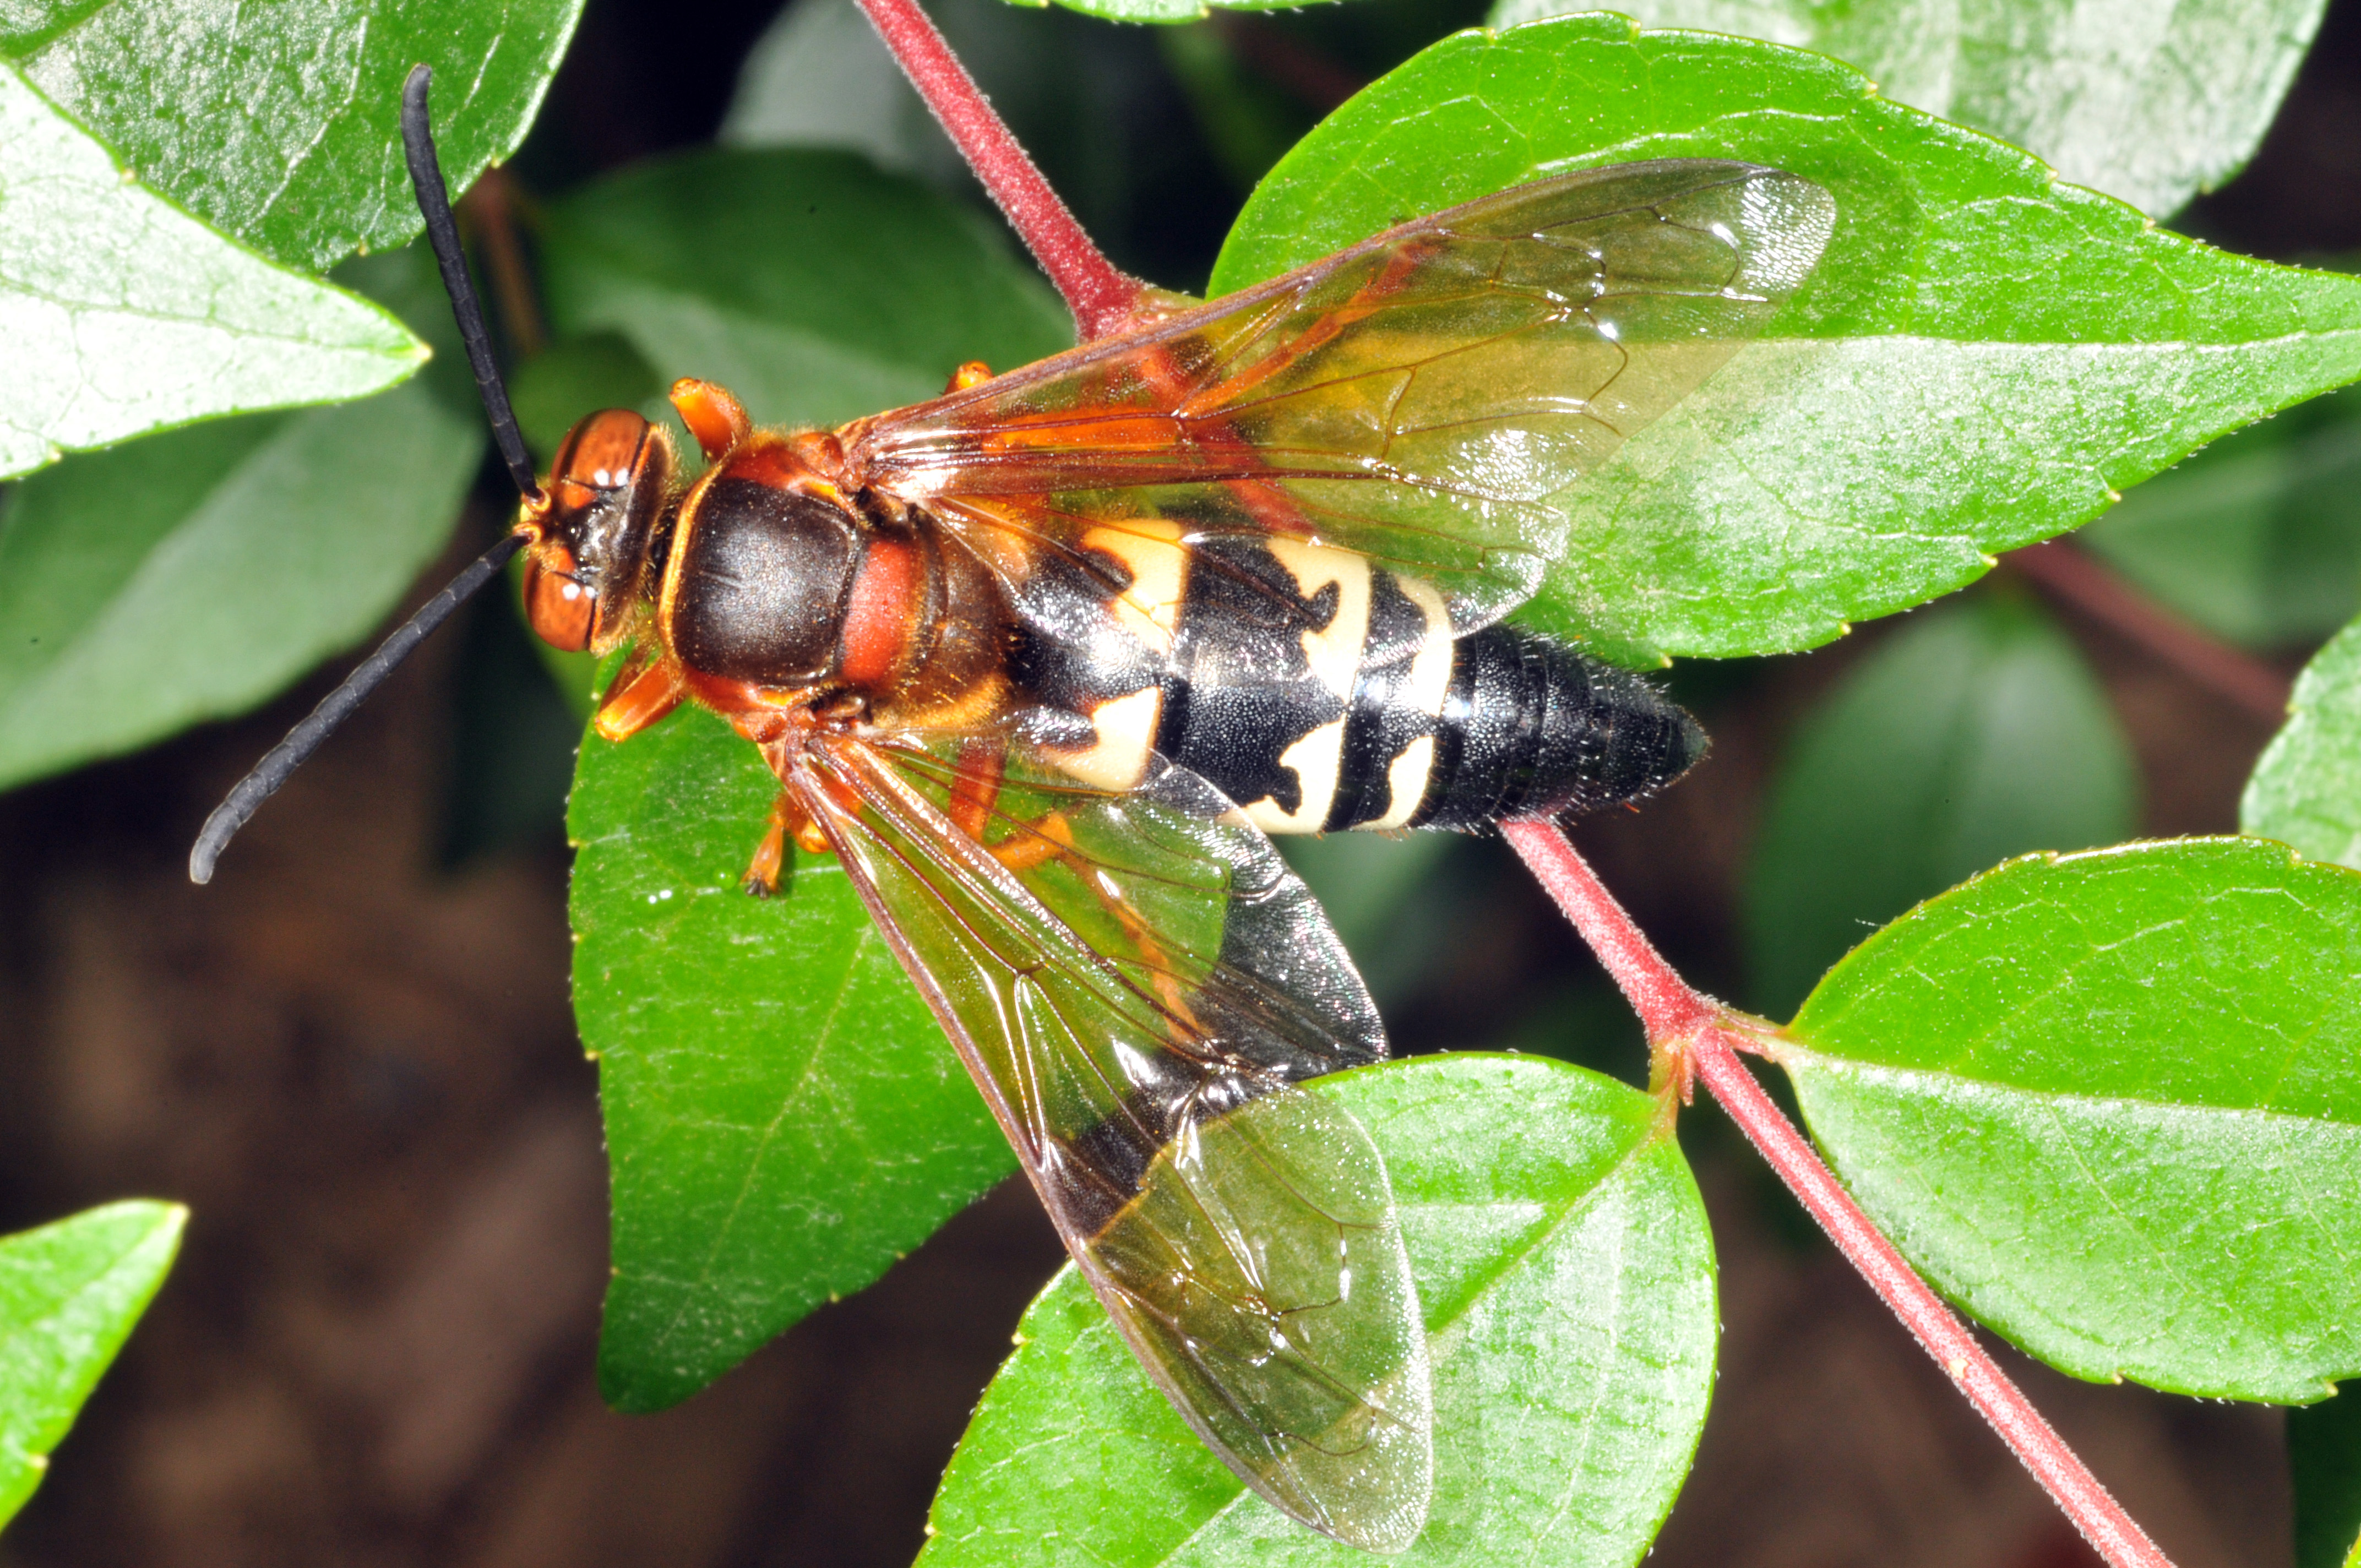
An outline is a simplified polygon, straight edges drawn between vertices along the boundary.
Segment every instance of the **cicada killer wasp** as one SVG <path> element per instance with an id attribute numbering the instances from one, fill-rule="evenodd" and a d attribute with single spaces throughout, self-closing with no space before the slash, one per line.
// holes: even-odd
<path id="1" fill-rule="evenodd" d="M 1326 918 L 1267 835 L 1357 828 L 1481 828 L 1516 816 L 1565 817 L 1642 797 L 1682 774 L 1704 749 L 1699 728 L 1642 679 L 1502 621 L 1565 547 L 1557 495 L 1722 366 L 1806 278 L 1833 227 L 1829 195 L 1798 176 L 1731 160 L 1673 159 L 1568 172 L 1416 220 L 1259 286 L 1203 305 L 1153 295 L 1129 329 L 1005 375 L 965 366 L 941 398 L 822 433 L 758 429 L 725 389 L 683 380 L 671 396 L 705 463 L 689 479 L 663 427 L 621 409 L 583 419 L 537 484 L 493 367 L 429 138 L 423 66 L 405 91 L 404 136 L 414 181 L 502 452 L 524 498 L 516 529 L 357 670 L 216 812 L 192 856 L 198 882 L 254 807 L 414 642 L 522 548 L 530 623 L 558 648 L 631 651 L 595 715 L 598 735 L 620 742 L 688 701 L 719 712 L 763 753 L 782 788 L 746 877 L 752 892 L 774 887 L 788 844 L 835 856 L 968 1068 L 1081 1268 L 1154 1381 L 1246 1484 L 1312 1529 L 1378 1551 L 1405 1548 L 1424 1524 L 1433 1469 L 1428 1361 L 1417 1301 L 1380 1156 L 1352 1117 L 1297 1084 L 1386 1055 L 1381 1020 Z"/>

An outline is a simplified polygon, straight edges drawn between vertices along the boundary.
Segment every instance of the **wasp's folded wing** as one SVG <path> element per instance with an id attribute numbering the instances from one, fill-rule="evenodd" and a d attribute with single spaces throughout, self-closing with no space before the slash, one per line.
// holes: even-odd
<path id="1" fill-rule="evenodd" d="M 985 844 L 959 830 L 945 811 L 958 768 L 935 753 L 831 741 L 793 775 L 796 787 L 979 1083 L 1079 1264 L 1151 1376 L 1204 1439 L 1256 1489 L 1316 1530 L 1378 1550 L 1405 1546 L 1422 1523 L 1431 1481 L 1431 1419 L 1423 1334 L 1381 1159 L 1354 1119 L 1290 1080 L 1382 1054 L 1374 1012 L 1309 895 L 1253 829 L 1218 821 L 1227 803 L 1182 769 L 1120 797 L 1010 780 Z M 1016 817 L 1028 799 L 1051 813 L 1042 821 Z"/>
<path id="2" fill-rule="evenodd" d="M 1703 381 L 1756 332 L 1815 266 L 1833 225 L 1833 201 L 1807 180 L 1754 165 L 1699 159 L 1616 166 L 1546 179 L 1406 225 L 1277 280 L 938 400 L 848 428 L 854 470 L 880 489 L 934 510 L 955 527 L 1000 525 L 1055 540 L 1126 517 L 1166 517 L 1196 534 L 1286 531 L 1351 549 L 1444 587 L 1462 628 L 1492 619 L 1531 593 L 1565 541 L 1552 498 Z"/>

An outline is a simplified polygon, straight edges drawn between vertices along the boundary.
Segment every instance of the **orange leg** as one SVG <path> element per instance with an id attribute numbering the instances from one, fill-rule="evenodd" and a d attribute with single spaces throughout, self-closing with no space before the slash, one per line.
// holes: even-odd
<path id="1" fill-rule="evenodd" d="M 1005 751 L 1003 743 L 978 738 L 964 742 L 946 809 L 953 823 L 969 837 L 981 844 L 1005 778 Z"/>
<path id="2" fill-rule="evenodd" d="M 966 390 L 992 378 L 993 373 L 983 361 L 971 361 L 963 364 L 953 373 L 946 388 L 946 395 Z"/>

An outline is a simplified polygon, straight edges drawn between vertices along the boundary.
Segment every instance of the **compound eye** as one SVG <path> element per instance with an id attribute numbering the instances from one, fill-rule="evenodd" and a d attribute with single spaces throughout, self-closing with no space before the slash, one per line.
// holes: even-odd
<path id="1" fill-rule="evenodd" d="M 632 410 L 612 409 L 593 413 L 577 423 L 561 448 L 553 470 L 553 480 L 602 492 L 624 488 L 635 482 L 651 428 L 648 421 Z"/>
<path id="2" fill-rule="evenodd" d="M 523 600 L 528 621 L 534 632 L 554 647 L 572 652 L 588 649 L 594 630 L 597 596 L 566 572 L 574 564 L 560 549 L 557 563 L 546 565 L 539 553 L 528 557 L 523 575 Z"/>

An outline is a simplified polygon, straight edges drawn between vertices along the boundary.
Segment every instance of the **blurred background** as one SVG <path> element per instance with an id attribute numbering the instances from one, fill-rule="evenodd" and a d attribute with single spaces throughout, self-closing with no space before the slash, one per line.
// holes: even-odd
<path id="1" fill-rule="evenodd" d="M 701 1397 L 655 1418 L 608 1413 L 592 1383 L 607 1237 L 596 1087 L 568 1009 L 563 797 L 579 723 L 499 594 L 412 662 L 258 818 L 212 889 L 186 883 L 186 847 L 209 806 L 350 663 L 343 660 L 257 714 L 0 795 L 0 1233 L 132 1193 L 176 1198 L 195 1210 L 181 1261 L 0 1550 L 1 1564 L 900 1564 L 917 1553 L 934 1484 L 1024 1305 L 1061 1257 L 1028 1192 L 997 1190 L 863 1294 L 822 1310 Z M 2235 829 L 2238 794 L 2302 659 L 2361 602 L 2361 420 L 2348 393 L 2245 432 L 2141 489 L 2070 549 L 2020 553 L 1970 591 L 1807 655 L 1677 667 L 1668 679 L 1715 737 L 1708 762 L 1660 802 L 1582 828 L 1580 843 L 1673 959 L 1707 989 L 1778 1016 L 1868 927 L 2013 851 Z M 1684 1119 L 1723 1260 L 1723 1368 L 1698 1464 L 1653 1561 L 1671 1564 L 2069 1565 L 2095 1560 L 1708 1105 Z M 952 0 L 937 14 L 991 94 L 1119 266 L 1193 291 L 1251 183 L 1320 114 L 1427 42 L 1482 18 L 1470 0 L 1390 0 L 1155 29 Z M 593 0 L 536 128 L 497 194 L 530 247 L 534 205 L 630 164 L 709 142 L 846 141 L 914 177 L 975 193 L 846 2 Z M 1497 843 L 1439 837 L 1297 845 L 1407 1050 L 1516 1048 L 1641 1079 L 1639 1032 L 1592 962 Z M 2290 1560 L 2280 1413 L 2077 1384 L 2006 1354 L 2044 1409 L 2183 1568 Z M 2240 251 L 2323 264 L 2361 245 L 2361 0 L 2339 0 L 2255 163 L 2171 225 Z M 615 343 L 571 343 L 519 377 L 527 423 L 570 421 L 577 386 L 644 374 Z M 499 481 L 489 474 L 413 605 L 501 527 Z M 507 348 L 522 360 L 544 346 L 512 312 Z M 468 216 L 479 236 L 504 224 L 478 197 Z"/>

